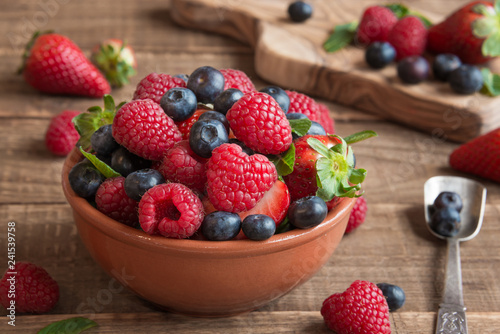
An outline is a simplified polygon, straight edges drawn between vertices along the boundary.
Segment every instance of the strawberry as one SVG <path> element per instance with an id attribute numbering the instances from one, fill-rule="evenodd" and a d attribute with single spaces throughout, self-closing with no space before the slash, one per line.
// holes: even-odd
<path id="1" fill-rule="evenodd" d="M 99 71 L 85 56 L 78 46 L 71 41 L 68 37 L 53 33 L 46 33 L 44 34 L 36 33 L 28 44 L 23 59 L 23 64 L 19 71 L 30 85 L 41 92 L 53 94 L 78 95 L 92 97 L 100 97 L 110 93 L 111 89 L 109 84 L 105 78 Z"/>
<path id="2" fill-rule="evenodd" d="M 396 23 L 389 33 L 388 38 L 388 42 L 396 49 L 396 60 L 400 60 L 407 57 L 415 55 L 421 55 L 425 51 L 427 40 L 427 30 L 421 19 L 415 16 L 405 16 Z"/>
<path id="3" fill-rule="evenodd" d="M 500 15 L 495 9 L 499 7 L 488 1 L 474 1 L 460 8 L 450 15 L 442 22 L 429 28 L 428 37 L 427 49 L 431 52 L 438 54 L 443 53 L 449 53 L 457 55 L 464 63 L 471 64 L 478 64 L 485 63 L 493 57 L 500 55 L 500 47 L 497 42 L 500 37 L 500 25 L 499 21 Z"/>
<path id="4" fill-rule="evenodd" d="M 476 175 L 498 182 L 500 182 L 500 128 L 497 129 L 478 137 L 460 146 L 452 152 L 449 158 L 449 162 L 451 167 L 459 171 Z"/>
<path id="5" fill-rule="evenodd" d="M 91 60 L 99 70 L 103 72 L 107 79 L 113 87 L 121 87 L 129 83 L 129 78 L 136 74 L 137 63 L 133 49 L 129 45 L 118 39 L 108 39 L 97 45 L 94 48 L 91 55 Z"/>
<path id="6" fill-rule="evenodd" d="M 387 41 L 389 32 L 399 19 L 395 15 L 389 8 L 381 6 L 371 6 L 365 10 L 360 21 L 356 34 L 356 38 L 359 43 L 366 45 L 376 41 Z"/>
<path id="7" fill-rule="evenodd" d="M 198 120 L 201 115 L 202 114 L 208 110 L 210 109 L 203 107 L 200 104 L 200 107 L 196 110 L 192 116 L 187 119 L 183 121 L 177 122 L 175 122 L 178 128 L 182 135 L 182 139 L 185 140 L 189 140 L 190 130 L 194 123 Z"/>
<path id="8" fill-rule="evenodd" d="M 50 123 L 45 136 L 45 144 L 49 151 L 56 155 L 65 156 L 74 148 L 80 137 L 72 121 L 74 117 L 81 113 L 78 111 L 66 110 L 53 117 Z"/>

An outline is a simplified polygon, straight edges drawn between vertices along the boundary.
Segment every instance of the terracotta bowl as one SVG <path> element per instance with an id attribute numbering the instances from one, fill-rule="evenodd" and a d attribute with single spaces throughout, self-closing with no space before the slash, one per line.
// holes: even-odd
<path id="1" fill-rule="evenodd" d="M 78 150 L 73 150 L 64 163 L 62 174 L 62 184 L 65 196 L 73 210 L 74 217 L 81 239 L 96 262 L 110 275 L 139 296 L 169 311 L 196 316 L 229 316 L 254 310 L 282 296 L 311 278 L 328 260 L 341 240 L 347 224 L 348 218 L 355 201 L 347 198 L 330 212 L 324 222 L 311 229 L 290 231 L 276 235 L 265 241 L 237 240 L 225 241 L 181 240 L 148 235 L 144 232 L 127 226 L 105 216 L 73 192 L 68 181 L 68 172 L 82 157 Z"/>

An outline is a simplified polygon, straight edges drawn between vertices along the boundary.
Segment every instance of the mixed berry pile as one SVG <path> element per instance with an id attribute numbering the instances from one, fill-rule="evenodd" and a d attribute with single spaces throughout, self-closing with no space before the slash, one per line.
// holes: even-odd
<path id="1" fill-rule="evenodd" d="M 258 91 L 245 73 L 234 69 L 218 70 L 208 65 L 195 69 L 190 75 L 174 75 L 151 73 L 140 81 L 131 101 L 117 106 L 109 94 L 104 97 L 104 108 L 94 107 L 76 116 L 73 121 L 80 136 L 78 144 L 86 158 L 74 166 L 69 174 L 69 182 L 75 193 L 93 203 L 100 212 L 124 224 L 141 229 L 150 235 L 160 235 L 171 238 L 192 238 L 214 240 L 242 239 L 265 240 L 275 234 L 294 228 L 308 228 L 321 224 L 329 211 L 345 197 L 359 197 L 366 170 L 355 168 L 356 161 L 350 144 L 377 135 L 370 130 L 342 138 L 334 134 L 334 123 L 326 106 L 303 94 L 273 86 L 266 87 Z"/>

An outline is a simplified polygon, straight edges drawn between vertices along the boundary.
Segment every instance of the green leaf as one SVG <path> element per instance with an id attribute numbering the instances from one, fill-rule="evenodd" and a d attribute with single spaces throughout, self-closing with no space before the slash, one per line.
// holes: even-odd
<path id="1" fill-rule="evenodd" d="M 336 153 L 330 149 L 320 141 L 317 139 L 312 137 L 307 139 L 307 142 L 311 148 L 312 148 L 319 153 L 324 157 L 329 159 L 333 159 L 334 158 Z"/>
<path id="2" fill-rule="evenodd" d="M 111 96 L 111 95 L 106 94 L 103 99 L 104 99 L 105 112 L 106 111 L 114 111 L 115 107 L 115 104 L 113 99 Z"/>
<path id="3" fill-rule="evenodd" d="M 366 176 L 367 172 L 365 169 L 351 169 L 350 172 L 349 178 L 349 182 L 353 184 L 359 184 L 363 182 Z"/>
<path id="4" fill-rule="evenodd" d="M 289 221 L 289 219 L 287 215 L 284 220 L 278 225 L 276 229 L 275 234 L 278 234 L 286 232 L 292 229 L 292 227 Z"/>
<path id="5" fill-rule="evenodd" d="M 406 16 L 410 15 L 418 17 L 428 29 L 431 25 L 432 27 L 432 22 L 426 17 L 422 14 L 416 11 L 411 10 L 406 6 L 401 4 L 395 3 L 397 4 L 391 4 L 384 6 L 390 9 L 395 15 L 399 20 L 405 16 Z"/>
<path id="6" fill-rule="evenodd" d="M 369 139 L 367 138 L 377 137 L 378 135 L 377 133 L 371 130 L 366 130 L 347 136 L 348 137 L 344 137 L 344 139 L 347 144 L 351 144 L 364 140 Z"/>
<path id="7" fill-rule="evenodd" d="M 99 159 L 94 155 L 90 153 L 84 151 L 82 147 L 80 146 L 79 148 L 81 153 L 95 166 L 97 170 L 103 174 L 106 178 L 109 178 L 121 176 L 122 175 L 115 171 L 109 166 L 104 162 Z"/>
<path id="8" fill-rule="evenodd" d="M 495 57 L 500 55 L 500 30 L 489 35 L 483 43 L 482 46 L 482 54 L 485 56 L 491 57 Z"/>
<path id="9" fill-rule="evenodd" d="M 82 332 L 93 327 L 98 326 L 97 323 L 89 319 L 82 317 L 75 317 L 63 320 L 52 323 L 38 331 L 38 334 L 77 334 Z"/>
<path id="10" fill-rule="evenodd" d="M 483 86 L 481 90 L 481 93 L 487 95 L 495 97 L 500 95 L 500 75 L 493 73 L 487 68 L 482 68 L 481 71 L 483 78 Z"/>
<path id="11" fill-rule="evenodd" d="M 323 45 L 324 49 L 328 52 L 334 52 L 339 50 L 350 44 L 353 40 L 356 33 L 356 30 L 358 26 L 358 21 L 354 21 L 349 23 L 335 26 L 333 31 L 327 40 Z"/>
<path id="12" fill-rule="evenodd" d="M 293 172 L 293 168 L 295 161 L 295 147 L 293 143 L 292 143 L 287 151 L 286 151 L 280 155 L 276 155 L 268 157 L 271 162 L 275 165 L 279 177 L 280 176 L 284 176 L 289 174 Z"/>
<path id="13" fill-rule="evenodd" d="M 352 147 L 350 146 L 348 146 L 347 154 L 346 159 L 349 166 L 354 168 L 355 166 L 355 159 Z"/>
<path id="14" fill-rule="evenodd" d="M 312 123 L 308 118 L 303 118 L 305 119 L 290 119 L 289 122 L 293 132 L 299 136 L 305 136 L 310 128 Z"/>

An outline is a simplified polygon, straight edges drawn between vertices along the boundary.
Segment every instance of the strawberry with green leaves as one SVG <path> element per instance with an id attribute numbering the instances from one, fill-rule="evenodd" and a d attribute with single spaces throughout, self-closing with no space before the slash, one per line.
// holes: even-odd
<path id="1" fill-rule="evenodd" d="M 500 1 L 498 0 L 494 3 L 487 1 L 474 1 L 460 8 L 449 16 L 442 22 L 431 27 L 428 32 L 428 40 L 427 49 L 432 52 L 437 54 L 442 53 L 451 53 L 457 55 L 464 63 L 471 64 L 478 64 L 485 63 L 493 57 L 500 55 Z"/>
<path id="2" fill-rule="evenodd" d="M 129 83 L 129 78 L 136 74 L 137 63 L 133 49 L 123 41 L 118 39 L 107 39 L 95 47 L 92 52 L 91 60 L 102 72 L 113 87 L 121 87 Z"/>

